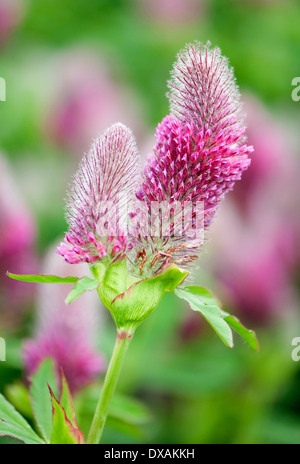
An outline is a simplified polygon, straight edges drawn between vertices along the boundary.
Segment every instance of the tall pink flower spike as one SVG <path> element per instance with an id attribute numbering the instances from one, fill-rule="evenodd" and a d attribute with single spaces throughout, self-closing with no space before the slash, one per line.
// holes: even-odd
<path id="1" fill-rule="evenodd" d="M 134 249 L 140 262 L 140 271 L 154 274 L 166 263 L 172 261 L 179 264 L 183 267 L 198 258 L 199 249 L 203 241 L 203 236 L 199 236 L 199 227 L 203 230 L 210 224 L 221 200 L 240 178 L 242 173 L 250 164 L 249 153 L 253 151 L 252 147 L 245 145 L 245 127 L 241 110 L 240 96 L 232 70 L 218 48 L 211 50 L 209 42 L 205 47 L 200 42 L 186 47 L 179 55 L 173 69 L 169 95 L 171 115 L 165 117 L 156 130 L 156 144 L 142 175 L 142 182 L 137 191 L 137 198 L 147 205 L 145 214 L 145 207 L 140 206 L 141 213 L 135 215 L 135 230 Z M 159 238 L 140 232 L 146 216 L 153 216 L 151 203 L 164 201 L 170 205 L 162 213 L 163 222 L 172 216 L 169 233 L 161 233 Z M 182 216 L 178 211 L 178 201 L 183 209 L 187 204 L 192 205 L 191 212 L 181 229 Z"/>
<path id="2" fill-rule="evenodd" d="M 73 183 L 69 190 L 67 206 L 67 218 L 70 228 L 70 232 L 66 234 L 65 239 L 67 243 L 62 243 L 58 249 L 58 253 L 64 256 L 65 260 L 72 264 L 82 262 L 93 263 L 102 259 L 111 260 L 126 252 L 131 246 L 127 239 L 125 230 L 122 226 L 126 217 L 127 202 L 134 194 L 137 182 L 139 166 L 139 159 L 134 139 L 129 129 L 118 122 L 107 130 L 104 135 L 94 142 L 89 153 L 84 156 L 78 171 L 74 176 Z"/>
<path id="3" fill-rule="evenodd" d="M 10 37 L 13 32 L 20 22 L 22 20 L 24 11 L 25 3 L 21 0 L 0 0 L 0 48 L 4 45 Z"/>

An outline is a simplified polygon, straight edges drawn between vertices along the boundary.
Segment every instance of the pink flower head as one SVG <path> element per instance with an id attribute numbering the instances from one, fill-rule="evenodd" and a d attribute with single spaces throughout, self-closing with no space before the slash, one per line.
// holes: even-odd
<path id="1" fill-rule="evenodd" d="M 188 264 L 197 258 L 203 238 L 199 231 L 204 229 L 210 224 L 220 202 L 226 193 L 232 189 L 236 181 L 240 179 L 243 171 L 247 169 L 250 163 L 248 156 L 253 149 L 245 144 L 245 127 L 241 110 L 240 97 L 233 73 L 226 58 L 222 57 L 219 49 L 210 50 L 209 45 L 196 44 L 187 46 L 185 50 L 178 55 L 178 59 L 173 68 L 172 79 L 169 83 L 170 92 L 169 96 L 171 113 L 158 126 L 156 132 L 156 144 L 143 173 L 141 184 L 137 190 L 136 197 L 147 206 L 137 206 L 134 213 L 135 231 L 134 248 L 142 262 L 150 272 L 154 273 L 165 263 L 171 260 L 182 265 Z M 151 203 L 165 202 L 170 206 L 161 213 L 163 224 L 169 218 L 170 226 L 169 230 L 160 230 L 160 237 L 140 233 L 146 214 L 153 216 Z M 185 210 L 188 203 L 189 210 L 183 224 L 180 209 Z"/>
<path id="2" fill-rule="evenodd" d="M 203 0 L 137 0 L 137 6 L 147 17 L 151 17 L 162 24 L 170 24 L 178 26 L 182 26 L 197 20 L 205 14 L 205 5 Z"/>
<path id="3" fill-rule="evenodd" d="M 23 9 L 23 2 L 20 0 L 0 0 L 0 45 L 5 42 L 12 32 L 16 27 L 20 21 L 22 17 Z"/>
<path id="4" fill-rule="evenodd" d="M 101 326 L 99 318 L 98 299 L 95 294 L 87 292 L 78 300 L 69 305 L 64 304 L 64 300 L 73 286 L 54 284 L 50 286 L 39 285 L 37 308 L 37 317 L 36 332 L 34 338 L 25 341 L 23 348 L 23 358 L 27 375 L 33 374 L 44 359 L 50 356 L 55 362 L 57 376 L 62 368 L 72 391 L 77 391 L 96 379 L 106 366 L 103 356 L 95 350 L 94 343 L 99 334 Z M 70 273 L 68 264 L 60 259 L 51 249 L 46 259 L 45 271 L 65 275 Z M 75 275 L 82 276 L 86 271 L 85 264 L 77 265 Z"/>
<path id="5" fill-rule="evenodd" d="M 34 285 L 25 286 L 16 281 L 4 277 L 7 270 L 13 269 L 18 273 L 28 273 L 33 271 L 37 266 L 37 259 L 33 244 L 34 245 L 36 233 L 36 227 L 34 218 L 23 199 L 10 167 L 4 158 L 0 155 L 0 276 L 0 326 L 15 326 L 20 322 L 20 318 L 31 300 L 33 295 Z"/>
<path id="6" fill-rule="evenodd" d="M 126 214 L 127 200 L 133 196 L 136 187 L 139 162 L 138 154 L 133 137 L 129 129 L 118 122 L 107 130 L 104 135 L 94 142 L 89 153 L 85 155 L 68 194 L 68 209 L 67 218 L 71 231 L 65 235 L 65 243 L 62 243 L 58 249 L 58 253 L 64 257 L 66 261 L 72 264 L 82 262 L 87 262 L 91 264 L 103 259 L 110 261 L 125 253 L 131 246 L 125 235 L 125 231 L 122 227 Z"/>
<path id="7" fill-rule="evenodd" d="M 252 214 L 256 215 L 257 203 L 261 202 L 261 198 L 266 198 L 274 185 L 274 178 L 279 179 L 276 183 L 276 188 L 278 188 L 278 181 L 285 183 L 284 190 L 291 189 L 294 184 L 291 174 L 299 169 L 296 162 L 293 163 L 293 155 L 289 155 L 293 151 L 290 141 L 281 126 L 268 112 L 263 106 L 261 102 L 250 95 L 247 95 L 244 100 L 247 116 L 247 133 L 249 141 L 255 146 L 255 155 L 251 161 L 251 169 L 248 170 L 243 177 L 243 182 L 239 183 L 230 195 L 241 209 L 241 212 L 244 216 Z M 282 157 L 282 153 L 289 151 L 285 157 Z M 255 212 L 251 212 L 254 205 Z"/>
<path id="8" fill-rule="evenodd" d="M 114 62 L 107 62 L 104 57 L 92 53 L 90 49 L 75 47 L 56 55 L 56 60 L 50 62 L 47 75 L 50 76 L 52 90 L 51 100 L 45 107 L 46 111 L 43 121 L 44 131 L 51 141 L 65 150 L 69 150 L 72 154 L 80 156 L 86 150 L 95 134 L 101 133 L 116 121 L 121 121 L 130 127 L 134 127 L 137 140 L 144 137 L 144 119 L 137 95 L 128 88 L 123 81 L 118 83 L 111 68 Z M 120 67 L 120 62 L 115 64 Z"/>
<path id="9" fill-rule="evenodd" d="M 296 298 L 291 277 L 293 273 L 295 264 L 295 249 L 298 239 L 292 224 L 288 217 L 284 218 L 279 215 L 275 215 L 271 208 L 267 209 L 265 199 L 261 197 L 261 202 L 256 204 L 257 217 L 252 217 L 249 221 L 239 214 L 239 211 L 234 203 L 229 203 L 222 211 L 220 217 L 221 221 L 216 223 L 216 227 L 214 240 L 215 246 L 214 255 L 210 257 L 210 266 L 214 267 L 213 271 L 219 282 L 224 293 L 224 299 L 230 307 L 235 307 L 243 318 L 258 325 L 272 322 L 280 317 L 288 315 L 295 304 Z M 237 249 L 236 243 L 241 244 Z"/>

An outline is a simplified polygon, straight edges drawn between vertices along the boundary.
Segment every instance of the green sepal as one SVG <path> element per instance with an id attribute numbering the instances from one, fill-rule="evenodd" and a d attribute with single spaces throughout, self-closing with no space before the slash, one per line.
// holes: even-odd
<path id="1" fill-rule="evenodd" d="M 105 269 L 102 264 L 95 266 L 91 266 L 91 271 L 95 278 L 97 278 L 100 283 L 98 289 L 98 294 L 100 299 L 106 308 L 108 308 L 111 312 L 112 308 L 112 302 L 117 295 L 121 294 L 127 290 L 128 286 L 128 279 L 129 277 L 127 267 L 127 260 L 123 258 L 123 260 L 112 263 L 109 267 Z"/>
<path id="2" fill-rule="evenodd" d="M 183 271 L 173 264 L 168 266 L 159 274 L 148 279 L 142 280 L 129 274 L 126 259 L 121 259 L 106 267 L 101 263 L 90 267 L 93 277 L 99 281 L 99 285 L 97 289 L 99 297 L 105 307 L 109 309 L 116 324 L 119 330 L 133 332 L 138 325 L 152 313 L 166 293 L 171 292 L 187 277 L 188 271 Z"/>
<path id="3" fill-rule="evenodd" d="M 183 282 L 188 275 L 188 271 L 183 271 L 174 265 L 170 265 L 159 274 L 151 278 L 137 282 L 132 285 L 124 292 L 116 296 L 111 303 L 111 312 L 114 319 L 119 330 L 123 330 L 129 332 L 134 332 L 135 328 L 153 312 L 160 302 L 165 294 L 169 292 L 173 292 L 175 288 Z"/>

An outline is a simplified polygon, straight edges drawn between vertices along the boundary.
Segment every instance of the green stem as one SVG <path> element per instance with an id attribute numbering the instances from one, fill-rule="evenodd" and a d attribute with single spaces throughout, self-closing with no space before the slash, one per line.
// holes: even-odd
<path id="1" fill-rule="evenodd" d="M 89 444 L 99 444 L 105 424 L 113 394 L 116 386 L 123 360 L 125 356 L 128 346 L 133 335 L 122 331 L 123 332 L 118 332 L 118 334 L 112 355 L 105 378 L 104 383 L 93 419 L 87 442 Z"/>

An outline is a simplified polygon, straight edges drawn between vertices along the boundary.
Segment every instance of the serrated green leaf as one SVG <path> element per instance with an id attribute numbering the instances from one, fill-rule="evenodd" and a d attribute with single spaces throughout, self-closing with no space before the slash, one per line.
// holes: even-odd
<path id="1" fill-rule="evenodd" d="M 6 422 L 9 422 L 18 426 L 25 429 L 32 430 L 28 423 L 27 422 L 15 409 L 6 399 L 1 393 L 0 395 L 0 419 Z"/>
<path id="2" fill-rule="evenodd" d="M 20 440 L 27 444 L 44 444 L 44 442 L 33 430 L 27 422 L 15 409 L 4 397 L 4 396 L 0 394 L 0 436 L 10 436 Z"/>
<path id="3" fill-rule="evenodd" d="M 223 318 L 221 310 L 216 301 L 209 291 L 202 287 L 192 286 L 181 289 L 176 289 L 175 294 L 180 298 L 188 302 L 191 308 L 195 311 L 199 311 L 215 331 L 227 347 L 233 348 L 233 341 L 232 332 L 228 324 Z"/>
<path id="4" fill-rule="evenodd" d="M 23 442 L 26 444 L 46 444 L 35 434 L 36 435 L 29 434 L 23 429 L 22 429 L 4 421 L 0 420 L 0 436 L 8 436 L 14 438 Z"/>
<path id="5" fill-rule="evenodd" d="M 76 419 L 76 416 L 72 398 L 70 390 L 67 381 L 63 372 L 62 370 L 61 372 L 62 386 L 62 391 L 60 399 L 60 403 L 61 405 L 64 409 L 67 417 L 74 427 L 76 426 L 78 427 Z"/>
<path id="6" fill-rule="evenodd" d="M 33 412 L 37 426 L 43 438 L 49 443 L 52 435 L 52 409 L 51 398 L 47 384 L 50 384 L 54 391 L 58 391 L 54 368 L 54 363 L 52 359 L 48 358 L 43 361 L 36 372 L 31 378 L 30 396 Z"/>
<path id="7" fill-rule="evenodd" d="M 83 434 L 78 427 L 74 427 L 70 421 L 67 417 L 65 410 L 55 397 L 50 387 L 49 388 L 52 402 L 53 420 L 53 429 L 50 444 L 83 444 L 85 443 Z"/>
<path id="8" fill-rule="evenodd" d="M 65 301 L 66 304 L 69 304 L 73 302 L 77 299 L 83 294 L 87 291 L 90 291 L 96 289 L 100 283 L 96 280 L 85 276 L 84 277 L 78 280 L 71 291 L 68 295 Z"/>
<path id="9" fill-rule="evenodd" d="M 224 319 L 232 329 L 240 335 L 249 345 L 254 351 L 259 351 L 259 345 L 255 332 L 252 330 L 247 329 L 240 321 L 238 318 L 224 311 L 222 311 L 222 315 Z"/>
<path id="10" fill-rule="evenodd" d="M 40 283 L 65 284 L 69 284 L 76 283 L 79 279 L 78 277 L 74 277 L 70 276 L 66 277 L 61 277 L 53 275 L 20 275 L 7 272 L 7 276 L 11 278 L 12 279 L 25 282 L 36 283 Z"/>
<path id="11" fill-rule="evenodd" d="M 158 305 L 165 294 L 169 292 L 173 292 L 176 287 L 187 277 L 188 272 L 182 271 L 176 265 L 171 265 L 160 274 L 153 277 L 133 284 L 123 293 L 116 296 L 111 305 L 111 312 L 119 330 L 133 330 L 144 320 L 149 316 Z"/>

